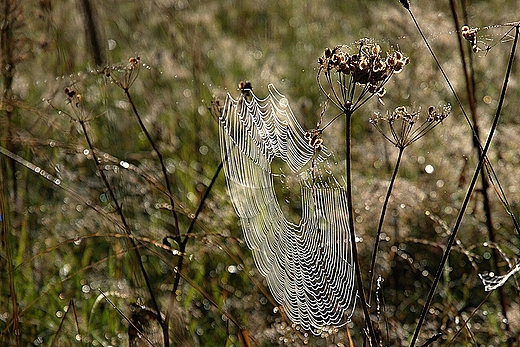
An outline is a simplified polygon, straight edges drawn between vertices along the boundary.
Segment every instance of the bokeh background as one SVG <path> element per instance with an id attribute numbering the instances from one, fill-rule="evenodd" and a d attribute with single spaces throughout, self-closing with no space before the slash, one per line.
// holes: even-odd
<path id="1" fill-rule="evenodd" d="M 450 103 L 453 113 L 437 128 L 407 150 L 389 206 L 376 271 L 384 280 L 381 290 L 371 296 L 382 305 L 371 309 L 385 345 L 407 347 L 477 162 L 471 131 L 457 102 L 409 16 L 399 1 L 205 0 L 110 1 L 2 0 L 0 13 L 2 100 L 0 114 L 1 176 L 0 311 L 0 344 L 4 346 L 146 346 L 150 342 L 135 335 L 125 317 L 137 323 L 156 346 L 164 345 L 152 296 L 169 319 L 171 345 L 180 346 L 362 345 L 364 339 L 361 309 L 334 337 L 313 337 L 292 327 L 271 298 L 262 276 L 257 272 L 226 191 L 223 172 L 214 177 L 220 162 L 217 115 L 211 111 L 212 101 L 239 95 L 238 82 L 250 80 L 257 95 L 266 96 L 269 82 L 285 95 L 298 119 L 306 130 L 315 127 L 326 101 L 316 84 L 317 60 L 326 48 L 368 37 L 379 42 L 384 52 L 396 47 L 410 57 L 410 64 L 389 82 L 383 104 L 374 99 L 357 112 L 353 122 L 353 156 L 354 202 L 362 275 L 367 276 L 381 207 L 398 151 L 367 122 L 374 112 L 388 112 L 401 105 L 425 108 Z M 514 277 L 488 297 L 477 275 L 487 271 L 505 273 L 515 266 L 520 250 L 519 235 L 491 184 L 486 190 L 490 201 L 485 202 L 481 182 L 474 193 L 419 339 L 423 342 L 439 334 L 436 344 L 503 346 L 518 338 L 520 315 L 518 288 Z M 505 23 L 518 20 L 516 0 L 454 1 L 459 23 L 480 27 L 478 54 L 464 41 L 465 59 L 474 75 L 474 114 L 481 138 L 485 140 L 497 106 L 514 34 Z M 463 72 L 456 27 L 450 1 L 412 1 L 411 8 L 469 115 L 470 101 Z M 499 126 L 489 156 L 514 216 L 519 216 L 520 168 L 518 63 L 516 59 Z M 139 57 L 139 74 L 128 90 L 143 122 L 165 160 L 181 235 L 188 234 L 179 286 L 174 285 L 180 257 L 170 250 L 179 249 L 181 240 L 163 239 L 175 234 L 175 222 L 164 188 L 164 178 L 158 157 L 137 122 L 127 95 L 102 71 L 114 67 L 113 79 L 120 78 L 131 57 Z M 97 170 L 80 123 L 84 123 L 102 162 L 102 167 L 131 227 L 134 243 L 120 227 L 120 220 Z M 335 173 L 341 175 L 344 165 L 344 121 L 339 119 L 323 134 L 324 142 L 335 154 Z M 69 102 L 64 88 L 82 95 L 81 112 Z M 204 194 L 214 180 L 194 228 L 189 227 Z M 140 262 L 151 281 L 152 293 L 144 283 Z M 329 104 L 324 120 L 331 120 L 337 113 Z M 468 326 L 463 324 L 475 312 Z"/>

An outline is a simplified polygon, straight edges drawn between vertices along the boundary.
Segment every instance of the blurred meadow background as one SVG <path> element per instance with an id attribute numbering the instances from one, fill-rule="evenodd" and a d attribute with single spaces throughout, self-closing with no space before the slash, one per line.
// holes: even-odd
<path id="1" fill-rule="evenodd" d="M 385 346 L 408 346 L 479 156 L 458 104 L 408 14 L 398 1 L 208 0 L 105 1 L 1 0 L 0 23 L 1 102 L 0 113 L 0 345 L 5 346 L 302 346 L 363 346 L 363 314 L 359 305 L 350 323 L 331 336 L 317 337 L 294 328 L 271 297 L 265 281 L 257 271 L 226 190 L 225 178 L 219 167 L 218 114 L 211 111 L 216 99 L 222 102 L 228 92 L 237 98 L 239 81 L 249 80 L 258 96 L 266 96 L 269 82 L 288 98 L 295 115 L 306 130 L 316 127 L 326 99 L 317 85 L 318 59 L 326 48 L 368 37 L 377 41 L 384 52 L 396 47 L 410 58 L 410 64 L 387 84 L 384 105 L 373 98 L 353 118 L 353 194 L 361 273 L 367 279 L 380 211 L 398 153 L 368 122 L 375 112 L 387 113 L 402 105 L 426 108 L 451 103 L 453 113 L 433 131 L 406 150 L 385 219 L 376 271 L 384 281 L 372 297 L 372 314 Z M 477 275 L 489 271 L 502 275 L 514 268 L 520 253 L 520 238 L 509 215 L 490 182 L 479 180 L 419 337 L 420 344 L 466 346 L 513 346 L 519 341 L 520 317 L 518 285 L 514 275 L 504 286 L 488 294 Z M 501 24 L 519 20 L 517 0 L 417 1 L 411 2 L 411 8 L 484 143 L 498 103 L 514 33 L 504 36 L 512 28 Z M 519 60 L 515 60 L 499 125 L 488 156 L 514 215 L 520 217 Z M 344 169 L 344 121 L 340 119 L 323 134 L 324 144 L 334 152 L 339 174 Z M 460 25 L 480 26 L 477 54 L 465 40 L 462 46 L 472 80 L 468 90 L 459 47 Z M 323 120 L 331 120 L 336 114 L 329 104 Z"/>

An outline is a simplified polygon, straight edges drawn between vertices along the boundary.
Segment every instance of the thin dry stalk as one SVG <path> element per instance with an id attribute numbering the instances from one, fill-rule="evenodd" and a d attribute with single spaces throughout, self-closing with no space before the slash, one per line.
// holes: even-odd
<path id="1" fill-rule="evenodd" d="M 418 321 L 410 346 L 412 347 L 416 344 L 420 330 L 423 324 L 434 296 L 436 288 L 442 275 L 446 263 L 452 248 L 455 242 L 457 233 L 460 227 L 464 215 L 469 203 L 472 194 L 483 165 L 492 140 L 498 124 L 505 98 L 516 50 L 518 39 L 520 32 L 520 26 L 515 26 L 515 35 L 502 88 L 497 108 L 488 138 L 483 149 L 481 157 L 476 168 L 459 213 L 455 224 L 451 233 L 445 250 L 426 301 Z M 411 10 L 409 11 L 412 16 Z"/>
<path id="2" fill-rule="evenodd" d="M 466 64 L 466 54 L 461 35 L 457 35 L 458 40 L 458 44 L 465 81 L 466 91 L 470 108 L 470 112 L 473 123 L 475 133 L 477 138 L 480 138 L 480 131 L 476 107 L 475 85 L 473 64 Z M 496 240 L 492 218 L 492 214 L 489 195 L 489 180 L 487 172 L 487 166 L 482 166 L 480 174 L 482 187 L 479 191 L 483 199 L 483 206 L 486 228 L 488 233 L 489 239 L 493 244 Z M 502 313 L 506 322 L 508 322 L 507 304 L 503 287 L 498 289 Z M 498 264 L 499 255 L 496 249 L 492 250 L 493 255 L 491 260 L 494 271 L 497 275 L 503 274 Z M 450 0 L 450 6 L 456 31 L 461 27 L 458 17 L 454 0 Z M 474 136 L 473 146 L 480 160 L 482 153 L 480 143 L 476 142 Z M 511 332 L 510 324 L 506 323 L 506 331 Z M 468 54 L 467 59 L 471 62 L 472 58 L 472 54 Z"/>
<path id="3" fill-rule="evenodd" d="M 116 208 L 116 210 L 119 215 L 125 231 L 127 234 L 131 234 L 131 229 L 127 222 L 120 204 L 117 199 L 107 178 L 104 172 L 101 168 L 102 167 L 88 133 L 84 119 L 78 119 L 92 155 L 101 178 Z M 161 312 L 160 308 L 147 272 L 142 261 L 142 257 L 136 242 L 134 238 L 128 238 L 132 244 L 136 259 L 138 263 L 152 301 L 152 305 L 157 312 Z M 165 347 L 169 347 L 169 331 L 167 322 L 159 316 L 159 321 L 163 331 Z"/>
<path id="4" fill-rule="evenodd" d="M 7 208 L 7 200 L 5 195 L 6 191 L 5 182 L 4 167 L 3 162 L 5 162 L 4 158 L 1 159 L 2 165 L 0 169 L 0 216 L 2 228 L 0 241 L 3 248 L 5 249 L 9 286 L 9 292 L 11 300 L 11 309 L 12 321 L 14 324 L 14 330 L 13 332 L 15 336 L 16 346 L 21 347 L 21 338 L 17 294 L 16 290 L 13 266 L 13 260 L 11 246 L 11 239 L 8 222 L 9 214 Z"/>

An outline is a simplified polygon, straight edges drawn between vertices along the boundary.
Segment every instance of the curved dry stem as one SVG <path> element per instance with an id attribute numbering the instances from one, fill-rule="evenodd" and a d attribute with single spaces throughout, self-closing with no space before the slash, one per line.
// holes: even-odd
<path id="1" fill-rule="evenodd" d="M 399 147 L 399 153 L 390 182 L 390 184 L 387 190 L 384 203 L 382 207 L 381 215 L 379 221 L 374 247 L 373 251 L 371 264 L 369 272 L 369 285 L 370 283 L 369 292 L 369 306 L 371 301 L 371 294 L 373 289 L 374 273 L 378 250 L 379 249 L 380 237 L 381 234 L 388 203 L 390 198 L 394 183 L 395 183 L 400 164 L 404 150 L 404 147 Z"/>

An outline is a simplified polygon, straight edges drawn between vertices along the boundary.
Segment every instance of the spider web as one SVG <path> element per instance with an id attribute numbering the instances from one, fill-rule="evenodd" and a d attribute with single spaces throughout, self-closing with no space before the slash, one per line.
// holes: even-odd
<path id="1" fill-rule="evenodd" d="M 485 291 L 491 291 L 497 289 L 505 284 L 509 278 L 515 274 L 520 271 L 520 261 L 516 266 L 509 271 L 506 275 L 499 276 L 492 273 L 483 273 L 479 274 L 479 276 L 484 285 Z"/>
<path id="2" fill-rule="evenodd" d="M 349 322 L 355 303 L 354 268 L 346 202 L 346 192 L 327 168 L 329 154 L 325 148 L 317 154 L 304 137 L 304 131 L 293 114 L 286 98 L 269 84 L 269 95 L 263 100 L 254 95 L 248 101 L 243 95 L 237 100 L 228 94 L 220 120 L 219 128 L 221 152 L 229 195 L 236 212 L 240 219 L 246 243 L 251 250 L 258 270 L 266 278 L 268 286 L 275 300 L 282 305 L 289 319 L 297 326 L 318 335 Z M 287 165 L 299 184 L 301 197 L 301 218 L 298 224 L 289 221 L 282 211 L 274 188 L 272 162 L 274 158 L 279 158 Z"/>

